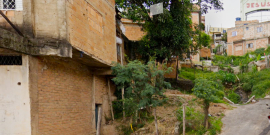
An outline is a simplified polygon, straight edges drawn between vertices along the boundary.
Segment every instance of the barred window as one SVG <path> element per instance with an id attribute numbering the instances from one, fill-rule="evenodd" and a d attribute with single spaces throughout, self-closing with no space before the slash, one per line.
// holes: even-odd
<path id="1" fill-rule="evenodd" d="M 22 0 L 0 0 L 0 10 L 23 10 L 23 5 L 22 2 L 23 4 Z"/>
<path id="2" fill-rule="evenodd" d="M 14 55 L 16 56 L 6 55 L 0 55 L 0 65 L 22 65 L 22 56 Z"/>

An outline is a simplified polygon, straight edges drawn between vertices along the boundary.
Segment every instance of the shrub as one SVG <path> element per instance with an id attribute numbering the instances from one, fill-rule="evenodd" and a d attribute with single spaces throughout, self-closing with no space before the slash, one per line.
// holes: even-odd
<path id="1" fill-rule="evenodd" d="M 221 131 L 223 124 L 221 120 L 221 118 L 219 118 L 211 117 L 210 120 L 210 122 L 212 125 L 209 131 L 210 131 L 210 135 L 215 135 L 221 132 Z"/>
<path id="2" fill-rule="evenodd" d="M 241 97 L 237 94 L 233 92 L 229 94 L 228 93 L 228 98 L 233 102 L 235 103 L 239 103 L 241 99 Z"/>
<path id="3" fill-rule="evenodd" d="M 257 56 L 260 55 L 264 55 L 265 48 L 258 48 L 260 49 L 256 49 L 254 52 Z"/>

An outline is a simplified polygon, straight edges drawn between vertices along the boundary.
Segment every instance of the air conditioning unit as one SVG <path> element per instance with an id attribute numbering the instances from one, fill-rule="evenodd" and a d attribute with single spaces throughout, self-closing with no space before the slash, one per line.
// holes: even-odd
<path id="1" fill-rule="evenodd" d="M 23 0 L 0 0 L 0 10 L 19 10 L 17 11 L 23 10 Z"/>

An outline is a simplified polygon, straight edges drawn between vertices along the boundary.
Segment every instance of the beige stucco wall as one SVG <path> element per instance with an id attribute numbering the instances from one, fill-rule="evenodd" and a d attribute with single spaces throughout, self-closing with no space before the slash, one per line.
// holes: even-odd
<path id="1" fill-rule="evenodd" d="M 18 65 L 12 65 L 10 66 L 0 65 L 0 76 L 1 74 L 0 81 L 0 134 L 3 135 L 31 135 L 30 114 L 30 108 L 29 85 L 29 75 L 28 56 L 23 55 L 23 64 L 22 66 Z M 20 81 L 21 85 L 18 84 Z"/>

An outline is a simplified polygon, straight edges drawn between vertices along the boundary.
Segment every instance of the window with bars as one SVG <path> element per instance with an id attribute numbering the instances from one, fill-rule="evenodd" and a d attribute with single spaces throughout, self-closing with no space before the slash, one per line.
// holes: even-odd
<path id="1" fill-rule="evenodd" d="M 0 65 L 22 65 L 22 56 L 17 56 L 19 55 L 15 56 L 5 55 L 0 55 Z"/>
<path id="2" fill-rule="evenodd" d="M 24 0 L 0 0 L 0 10 L 23 10 L 23 2 L 22 1 Z"/>

